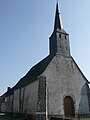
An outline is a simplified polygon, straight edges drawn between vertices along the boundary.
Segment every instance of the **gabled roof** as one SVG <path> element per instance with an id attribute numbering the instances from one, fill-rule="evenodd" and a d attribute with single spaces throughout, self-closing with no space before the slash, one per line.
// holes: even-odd
<path id="1" fill-rule="evenodd" d="M 23 87 L 32 82 L 38 79 L 39 76 L 43 73 L 50 62 L 53 58 L 55 56 L 50 55 L 48 56 L 41 61 L 31 68 L 25 76 L 19 80 L 19 81 L 15 86 L 15 88 L 18 88 Z M 74 57 L 71 57 L 73 61 L 77 67 L 80 72 L 83 76 L 86 81 L 86 82 L 90 83 L 89 82 L 86 78 L 82 72 L 73 58 Z"/>
<path id="2" fill-rule="evenodd" d="M 20 79 L 18 83 L 12 88 L 1 96 L 4 96 L 7 95 L 5 96 L 13 94 L 13 91 L 16 89 L 21 88 L 37 80 L 40 75 L 44 72 L 50 62 L 53 58 L 55 56 L 49 55 L 48 56 L 34 66 L 32 67 L 24 77 Z M 83 77 L 86 81 L 88 83 L 90 83 L 86 78 L 82 72 L 73 58 L 72 56 L 71 58 L 75 64 L 78 70 L 79 70 Z"/>
<path id="3" fill-rule="evenodd" d="M 32 82 L 33 82 L 38 79 L 38 78 L 44 71 L 52 59 L 54 57 L 51 55 L 49 55 L 41 61 L 31 68 L 25 76 L 21 78 L 17 84 L 12 88 L 4 94 L 2 95 L 7 95 L 5 96 L 12 94 L 15 89 L 21 88 L 31 83 Z"/>
<path id="4" fill-rule="evenodd" d="M 38 63 L 33 67 L 32 67 L 26 75 L 22 78 L 20 80 L 16 85 L 15 88 L 17 88 L 20 87 L 18 88 L 25 86 L 30 83 L 36 80 L 44 71 L 50 62 L 52 60 L 53 56 L 49 55 L 48 56 Z"/>

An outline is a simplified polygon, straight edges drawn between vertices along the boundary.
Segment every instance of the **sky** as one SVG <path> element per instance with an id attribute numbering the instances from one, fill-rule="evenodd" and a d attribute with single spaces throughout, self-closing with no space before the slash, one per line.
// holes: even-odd
<path id="1" fill-rule="evenodd" d="M 44 58 L 49 54 L 49 38 L 52 33 L 54 24 L 55 11 L 56 5 L 56 0 L 0 0 L 0 86 L 0 95 L 2 95 L 7 89 L 7 87 L 13 87 L 31 68 L 33 66 Z M 68 33 L 69 33 L 70 44 L 71 54 L 80 68 L 83 73 L 90 82 L 90 28 L 90 0 L 58 0 L 59 2 L 60 13 L 64 30 Z"/>

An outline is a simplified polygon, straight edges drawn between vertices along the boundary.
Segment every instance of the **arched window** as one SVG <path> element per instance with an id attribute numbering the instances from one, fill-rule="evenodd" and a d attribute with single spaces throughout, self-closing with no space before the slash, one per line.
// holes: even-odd
<path id="1" fill-rule="evenodd" d="M 74 117 L 75 115 L 74 100 L 73 102 L 73 100 L 70 96 L 66 96 L 64 99 L 64 111 L 65 117 Z"/>

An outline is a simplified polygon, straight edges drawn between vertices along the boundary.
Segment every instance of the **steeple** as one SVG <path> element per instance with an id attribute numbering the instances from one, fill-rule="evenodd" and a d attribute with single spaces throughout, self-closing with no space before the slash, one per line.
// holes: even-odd
<path id="1" fill-rule="evenodd" d="M 56 7 L 55 20 L 54 25 L 54 29 L 52 34 L 50 38 L 50 54 L 54 55 L 58 54 L 59 55 L 66 56 L 70 56 L 69 40 L 69 34 L 66 33 L 62 27 L 61 18 L 60 20 L 59 11 L 58 4 L 57 2 Z"/>
<path id="2" fill-rule="evenodd" d="M 59 14 L 61 14 L 59 12 L 58 3 L 57 1 L 56 8 L 55 20 L 54 27 L 54 31 L 57 31 L 55 30 L 60 29 L 61 31 L 61 23 Z"/>

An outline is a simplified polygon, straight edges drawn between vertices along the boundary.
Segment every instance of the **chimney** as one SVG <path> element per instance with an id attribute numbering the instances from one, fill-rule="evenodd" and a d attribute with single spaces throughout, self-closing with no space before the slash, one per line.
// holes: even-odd
<path id="1" fill-rule="evenodd" d="M 7 91 L 10 91 L 11 87 L 7 87 Z"/>

